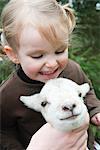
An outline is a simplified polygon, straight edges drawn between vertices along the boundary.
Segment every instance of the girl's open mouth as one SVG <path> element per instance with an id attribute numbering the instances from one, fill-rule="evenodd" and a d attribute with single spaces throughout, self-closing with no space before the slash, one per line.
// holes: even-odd
<path id="1" fill-rule="evenodd" d="M 58 67 L 57 69 L 53 71 L 49 71 L 45 72 L 47 71 L 43 72 L 41 72 L 39 73 L 45 77 L 45 78 L 50 79 L 57 77 L 59 75 L 58 72 Z"/>
<path id="2" fill-rule="evenodd" d="M 52 71 L 48 71 L 40 72 L 41 75 L 51 75 L 55 73 L 58 69 L 58 67 L 56 70 Z"/>

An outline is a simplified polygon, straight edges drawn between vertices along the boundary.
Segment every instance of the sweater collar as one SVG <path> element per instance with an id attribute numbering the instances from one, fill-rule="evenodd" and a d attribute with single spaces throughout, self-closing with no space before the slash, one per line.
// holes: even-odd
<path id="1" fill-rule="evenodd" d="M 22 69 L 23 68 L 19 65 L 18 64 L 17 70 L 17 74 L 21 80 L 22 80 L 27 83 L 36 84 L 42 83 L 45 84 L 43 82 L 30 79 L 24 72 Z"/>

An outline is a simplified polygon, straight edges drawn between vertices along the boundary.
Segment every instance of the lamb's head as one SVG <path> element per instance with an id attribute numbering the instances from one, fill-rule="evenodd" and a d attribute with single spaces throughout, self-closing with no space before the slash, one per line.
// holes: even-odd
<path id="1" fill-rule="evenodd" d="M 84 103 L 83 99 L 88 92 L 89 90 L 89 85 L 86 83 L 79 85 L 72 81 L 68 79 L 62 78 L 58 78 L 56 79 L 52 79 L 47 82 L 44 86 L 39 94 L 37 94 L 30 96 L 21 96 L 20 99 L 26 106 L 37 111 L 41 112 L 47 122 L 48 122 L 54 127 L 60 130 L 65 131 L 69 131 L 76 128 L 80 127 L 84 122 L 87 113 L 87 109 Z"/>

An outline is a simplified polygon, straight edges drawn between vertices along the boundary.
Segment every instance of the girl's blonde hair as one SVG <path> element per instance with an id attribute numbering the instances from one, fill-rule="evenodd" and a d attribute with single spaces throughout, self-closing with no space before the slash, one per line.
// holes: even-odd
<path id="1" fill-rule="evenodd" d="M 75 24 L 75 18 L 71 9 L 66 5 L 62 6 L 63 5 L 58 4 L 56 0 L 10 0 L 3 10 L 1 17 L 2 18 L 3 38 L 4 44 L 6 44 L 10 46 L 15 50 L 17 50 L 19 47 L 19 40 L 21 32 L 25 26 L 31 25 L 38 30 L 42 37 L 47 39 L 50 42 L 54 44 L 58 44 L 56 43 L 59 42 L 68 43 L 69 36 L 74 28 Z"/>

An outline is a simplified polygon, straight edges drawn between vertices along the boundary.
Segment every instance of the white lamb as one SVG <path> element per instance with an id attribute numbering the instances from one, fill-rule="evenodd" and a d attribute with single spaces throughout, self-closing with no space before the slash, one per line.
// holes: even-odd
<path id="1" fill-rule="evenodd" d="M 71 150 L 77 150 L 82 149 L 80 150 L 86 149 L 87 134 L 86 131 L 88 127 L 89 122 L 89 118 L 88 114 L 87 109 L 84 103 L 84 98 L 88 92 L 90 88 L 87 82 L 81 85 L 79 85 L 71 80 L 63 78 L 58 78 L 56 79 L 52 79 L 47 82 L 44 86 L 39 94 L 37 94 L 30 96 L 21 96 L 20 99 L 26 106 L 37 111 L 41 112 L 43 116 L 48 123 L 43 127 L 39 130 L 44 130 L 45 133 L 45 129 L 46 127 L 47 131 L 50 126 L 59 133 L 58 137 L 59 137 L 66 134 L 66 142 L 65 140 L 66 145 L 58 148 L 55 147 L 53 141 L 48 143 L 49 142 L 42 143 L 42 141 L 39 148 L 39 144 L 38 143 L 36 148 L 36 141 L 32 140 L 30 148 L 28 148 L 28 150 L 32 150 L 32 147 L 35 143 L 35 146 L 36 150 L 66 150 L 66 149 Z M 83 147 L 81 146 L 82 138 L 85 137 L 84 143 L 85 143 Z M 73 142 L 74 144 L 75 142 L 76 146 L 72 147 Z M 73 141 L 69 144 L 68 140 L 69 141 L 71 141 L 71 140 Z M 78 127 L 79 129 L 80 135 L 78 132 Z M 36 134 L 37 136 L 37 133 L 42 131 L 38 131 Z M 52 139 L 55 138 L 53 135 Z M 33 138 L 33 140 L 35 136 L 34 134 Z M 52 148 L 50 149 L 50 147 L 54 147 Z M 49 133 L 50 132 L 46 133 L 49 134 Z M 76 142 L 74 140 L 75 138 Z M 55 141 L 58 142 L 60 141 Z"/>

